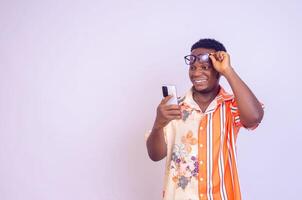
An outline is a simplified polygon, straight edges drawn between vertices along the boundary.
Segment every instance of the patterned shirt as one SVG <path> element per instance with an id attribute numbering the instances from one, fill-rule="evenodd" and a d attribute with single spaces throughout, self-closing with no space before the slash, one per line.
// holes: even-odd
<path id="1" fill-rule="evenodd" d="M 220 91 L 204 113 L 200 109 L 197 103 L 193 100 L 192 89 L 181 99 L 179 104 L 182 112 L 182 119 L 178 120 L 172 120 L 164 129 L 165 140 L 167 145 L 167 155 L 165 173 L 163 197 L 164 200 L 241 200 L 241 195 L 237 170 L 236 147 L 236 140 L 239 129 L 243 126 L 240 122 L 240 116 L 234 96 L 229 94 L 221 87 Z"/>

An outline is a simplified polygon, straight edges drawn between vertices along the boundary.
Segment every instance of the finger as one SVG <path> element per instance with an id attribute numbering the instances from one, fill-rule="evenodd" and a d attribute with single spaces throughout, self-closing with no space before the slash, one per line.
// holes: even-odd
<path id="1" fill-rule="evenodd" d="M 221 55 L 224 57 L 229 55 L 227 52 L 223 51 L 221 51 Z"/>
<path id="2" fill-rule="evenodd" d="M 221 54 L 224 56 L 228 55 L 228 53 L 224 51 L 221 51 Z"/>
<path id="3" fill-rule="evenodd" d="M 179 110 L 169 110 L 171 111 L 167 111 L 166 114 L 169 115 L 179 115 L 180 117 L 181 113 Z"/>
<path id="4" fill-rule="evenodd" d="M 222 58 L 223 57 L 222 61 L 225 62 L 230 63 L 230 57 L 228 53 L 223 51 L 221 53 Z"/>
<path id="5" fill-rule="evenodd" d="M 211 53 L 209 56 L 213 64 L 214 64 L 218 61 L 217 60 L 215 56 L 214 53 Z"/>
<path id="6" fill-rule="evenodd" d="M 171 104 L 172 105 L 165 104 L 161 104 L 158 106 L 158 110 L 163 113 L 170 111 L 181 111 L 180 107 L 179 105 L 175 105 Z"/>
<path id="7" fill-rule="evenodd" d="M 180 106 L 179 105 L 171 104 L 172 105 L 167 105 L 166 108 L 168 110 L 180 110 Z"/>
<path id="8" fill-rule="evenodd" d="M 165 104 L 174 96 L 170 95 L 167 95 L 169 96 L 164 97 L 161 102 L 161 104 Z"/>
<path id="9" fill-rule="evenodd" d="M 181 115 L 171 115 L 167 116 L 168 121 L 169 120 L 180 119 L 182 118 Z"/>
<path id="10" fill-rule="evenodd" d="M 229 55 L 227 52 L 222 52 L 222 56 L 227 59 L 229 59 L 230 56 Z"/>
<path id="11" fill-rule="evenodd" d="M 214 55 L 216 59 L 216 60 L 220 60 L 220 51 L 218 51 L 214 53 Z"/>
<path id="12" fill-rule="evenodd" d="M 218 54 L 220 62 L 222 62 L 224 58 L 224 57 L 222 52 L 218 52 L 220 53 Z"/>
<path id="13" fill-rule="evenodd" d="M 221 53 L 222 52 L 218 51 L 212 54 L 214 55 L 214 56 L 217 61 L 221 62 Z"/>

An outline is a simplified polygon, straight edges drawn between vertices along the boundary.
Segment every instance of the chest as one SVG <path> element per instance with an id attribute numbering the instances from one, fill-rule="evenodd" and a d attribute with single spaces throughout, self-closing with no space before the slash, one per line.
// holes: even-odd
<path id="1" fill-rule="evenodd" d="M 171 145 L 172 151 L 180 155 L 185 156 L 193 156 L 197 154 L 201 146 L 206 147 L 211 147 L 219 148 L 219 146 L 227 140 L 228 130 L 229 125 L 228 125 L 231 121 L 223 111 L 219 109 L 208 113 L 204 113 L 195 111 L 187 112 L 189 113 L 184 112 L 183 119 L 174 124 L 174 136 L 173 145 Z"/>

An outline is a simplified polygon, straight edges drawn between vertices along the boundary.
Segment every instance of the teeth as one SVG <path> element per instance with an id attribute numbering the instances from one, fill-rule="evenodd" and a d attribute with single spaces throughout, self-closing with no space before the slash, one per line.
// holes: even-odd
<path id="1" fill-rule="evenodd" d="M 207 81 L 203 79 L 204 80 L 195 80 L 196 83 L 199 83 Z"/>

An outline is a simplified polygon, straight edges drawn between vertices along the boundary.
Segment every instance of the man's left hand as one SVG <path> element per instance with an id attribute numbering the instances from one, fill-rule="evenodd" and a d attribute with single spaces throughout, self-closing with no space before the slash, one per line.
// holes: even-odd
<path id="1" fill-rule="evenodd" d="M 211 60 L 216 71 L 223 75 L 224 75 L 227 71 L 228 70 L 232 68 L 230 62 L 230 57 L 228 53 L 223 51 L 216 51 L 218 52 L 211 53 L 209 57 L 210 57 Z"/>

